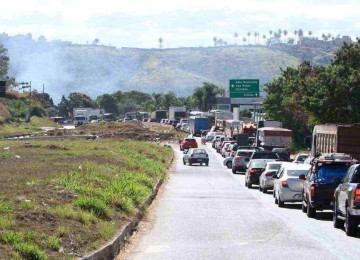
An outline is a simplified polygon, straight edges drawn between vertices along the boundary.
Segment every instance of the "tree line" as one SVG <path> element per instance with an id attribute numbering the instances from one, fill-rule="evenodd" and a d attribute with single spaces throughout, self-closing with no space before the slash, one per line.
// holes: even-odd
<path id="1" fill-rule="evenodd" d="M 333 123 L 360 123 L 360 39 L 356 43 L 345 44 L 337 52 L 329 66 L 321 67 L 312 65 L 308 62 L 301 63 L 298 67 L 282 69 L 279 77 L 264 86 L 267 96 L 264 101 L 264 107 L 268 117 L 284 122 L 284 126 L 293 130 L 296 143 L 299 145 L 303 144 L 304 137 L 311 134 L 313 128 L 316 124 Z"/>

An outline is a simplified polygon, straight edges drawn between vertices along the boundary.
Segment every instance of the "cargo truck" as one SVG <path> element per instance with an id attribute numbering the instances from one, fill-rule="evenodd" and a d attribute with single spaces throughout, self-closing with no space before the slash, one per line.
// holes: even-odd
<path id="1" fill-rule="evenodd" d="M 151 119 L 152 119 L 157 122 L 159 122 L 163 119 L 166 119 L 168 116 L 168 112 L 165 110 L 156 110 L 151 113 Z"/>
<path id="2" fill-rule="evenodd" d="M 205 117 L 189 117 L 188 122 L 189 126 L 189 130 L 192 135 L 196 135 L 200 136 L 202 130 L 208 130 L 210 127 L 210 122 L 209 118 Z"/>
<path id="3" fill-rule="evenodd" d="M 292 131 L 288 129 L 275 127 L 263 127 L 259 129 L 258 130 L 258 146 L 260 146 L 270 150 L 277 147 L 285 147 L 283 148 L 289 147 L 292 141 Z"/>
<path id="4" fill-rule="evenodd" d="M 186 117 L 186 108 L 185 106 L 181 106 L 177 107 L 178 106 L 173 106 L 169 108 L 169 119 L 172 120 L 179 120 Z"/>
<path id="5" fill-rule="evenodd" d="M 315 158 L 319 156 L 324 153 L 343 153 L 351 155 L 355 159 L 360 160 L 360 125 L 356 124 L 326 124 L 324 125 L 316 125 L 314 128 L 313 133 L 311 137 L 311 158 Z"/>

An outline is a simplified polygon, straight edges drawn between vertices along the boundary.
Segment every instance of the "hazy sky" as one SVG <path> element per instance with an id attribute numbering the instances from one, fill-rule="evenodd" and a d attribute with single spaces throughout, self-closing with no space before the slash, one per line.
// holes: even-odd
<path id="1" fill-rule="evenodd" d="M 335 0 L 202 0 L 105 0 L 99 1 L 89 0 L 0 0 L 4 8 L 0 8 L 0 32 L 5 32 L 10 35 L 32 33 L 34 38 L 44 35 L 48 40 L 57 39 L 67 40 L 76 43 L 90 42 L 95 38 L 99 38 L 101 43 L 119 46 L 152 48 L 158 46 L 158 37 L 164 38 L 164 47 L 197 46 L 207 46 L 212 45 L 212 39 L 215 35 L 231 44 L 235 41 L 233 35 L 236 31 L 239 35 L 238 42 L 248 31 L 252 32 L 257 31 L 261 34 L 268 34 L 269 30 L 287 29 L 291 37 L 294 30 L 301 28 L 306 32 L 311 30 L 315 36 L 319 36 L 323 33 L 335 35 L 340 34 L 355 37 L 359 35 L 360 27 L 360 0 L 339 1 Z"/>

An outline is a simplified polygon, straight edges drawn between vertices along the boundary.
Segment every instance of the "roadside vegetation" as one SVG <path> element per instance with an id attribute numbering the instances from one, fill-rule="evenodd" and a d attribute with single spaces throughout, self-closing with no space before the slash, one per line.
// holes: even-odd
<path id="1" fill-rule="evenodd" d="M 113 236 L 151 194 L 157 181 L 166 177 L 166 173 L 172 158 L 172 149 L 151 143 L 134 141 L 90 140 L 74 140 L 42 141 L 38 140 L 29 142 L 21 141 L 1 141 L 0 146 L 0 162 L 1 166 L 0 185 L 0 259 L 67 259 L 82 255 L 98 247 Z"/>
<path id="2" fill-rule="evenodd" d="M 300 146 L 302 145 L 306 136 L 310 134 L 315 124 L 336 123 L 358 123 L 360 120 L 360 77 L 359 73 L 360 69 L 360 39 L 355 43 L 349 44 L 345 44 L 336 54 L 330 65 L 325 67 L 321 67 L 313 65 L 308 62 L 304 62 L 295 68 L 286 68 L 281 71 L 281 76 L 264 86 L 268 94 L 264 102 L 264 107 L 268 117 L 278 120 L 283 122 L 284 126 L 293 130 L 296 144 Z"/>

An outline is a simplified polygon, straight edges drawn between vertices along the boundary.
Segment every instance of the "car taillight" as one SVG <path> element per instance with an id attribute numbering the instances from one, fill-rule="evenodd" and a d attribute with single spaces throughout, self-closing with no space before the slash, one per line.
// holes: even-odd
<path id="1" fill-rule="evenodd" d="M 238 156 L 234 157 L 234 159 L 238 161 L 241 160 L 241 156 Z"/>
<path id="2" fill-rule="evenodd" d="M 257 170 L 253 169 L 250 169 L 249 172 L 250 174 L 254 174 L 257 173 Z"/>
<path id="3" fill-rule="evenodd" d="M 281 181 L 282 186 L 284 187 L 288 187 L 288 183 L 285 179 L 285 181 Z"/>
<path id="4" fill-rule="evenodd" d="M 274 175 L 270 172 L 268 172 L 264 175 L 267 177 L 270 177 Z"/>
<path id="5" fill-rule="evenodd" d="M 314 198 L 315 192 L 315 188 L 316 186 L 315 185 L 311 185 L 310 188 L 310 194 L 311 198 Z"/>
<path id="6" fill-rule="evenodd" d="M 355 190 L 354 203 L 360 203 L 360 188 L 358 188 Z"/>

